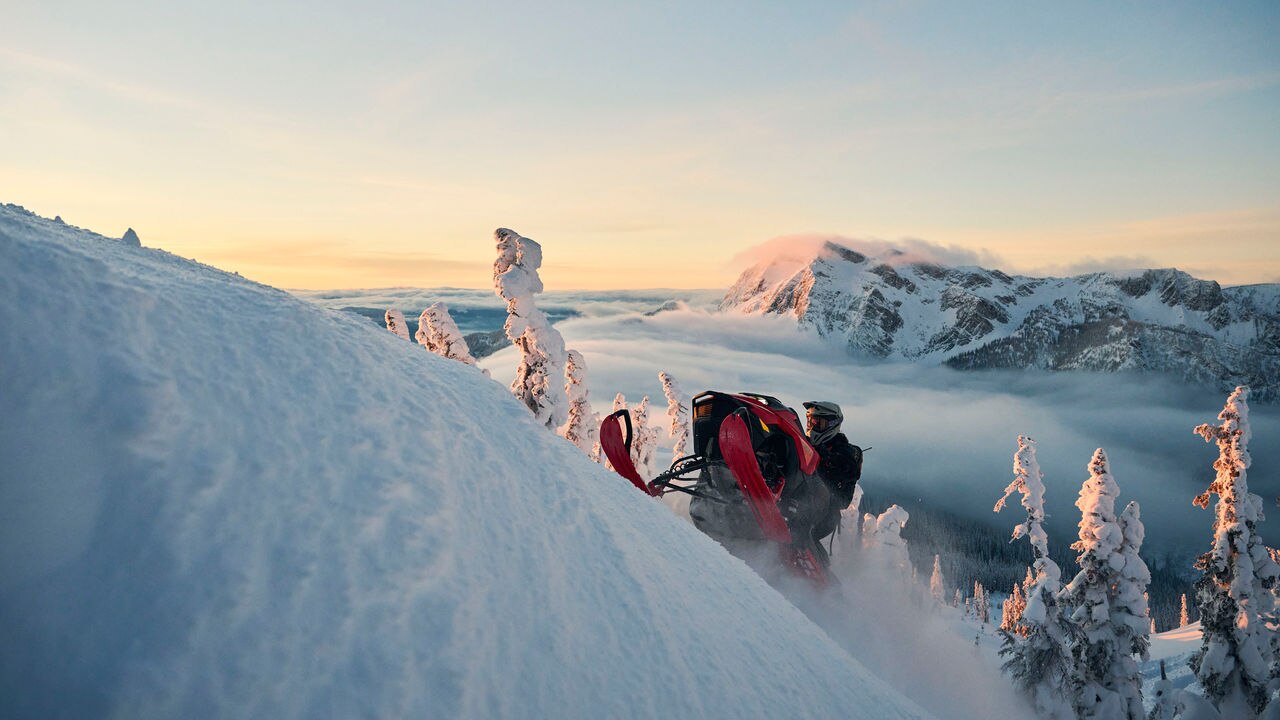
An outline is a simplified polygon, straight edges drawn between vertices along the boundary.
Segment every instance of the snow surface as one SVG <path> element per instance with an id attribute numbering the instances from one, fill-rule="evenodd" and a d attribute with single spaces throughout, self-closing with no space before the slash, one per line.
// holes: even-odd
<path id="1" fill-rule="evenodd" d="M 355 316 L 324 310 L 282 292 L 156 250 L 140 248 L 0 206 L 0 542 L 0 715 L 16 717 L 725 717 L 918 718 L 928 714 L 880 681 L 740 561 L 540 426 L 506 389 L 469 366 L 434 356 Z"/>

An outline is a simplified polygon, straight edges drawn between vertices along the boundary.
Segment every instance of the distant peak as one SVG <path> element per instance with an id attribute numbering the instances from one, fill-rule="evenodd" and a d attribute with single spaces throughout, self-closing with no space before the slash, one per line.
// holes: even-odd
<path id="1" fill-rule="evenodd" d="M 136 247 L 141 247 L 140 239 L 136 232 L 132 228 L 128 228 L 121 239 L 124 244 Z"/>
<path id="2" fill-rule="evenodd" d="M 60 224 L 65 224 L 64 220 L 62 219 L 60 215 L 58 215 L 54 217 L 53 222 Z"/>

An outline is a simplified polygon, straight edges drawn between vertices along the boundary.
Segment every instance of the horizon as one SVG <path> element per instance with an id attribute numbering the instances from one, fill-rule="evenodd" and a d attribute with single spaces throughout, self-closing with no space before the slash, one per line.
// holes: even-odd
<path id="1" fill-rule="evenodd" d="M 776 238 L 830 235 L 891 243 L 914 242 L 1000 260 L 999 269 L 1018 275 L 1063 276 L 1075 269 L 1176 268 L 1227 287 L 1280 281 L 1280 45 L 1280 6 L 1265 2 L 1066 7 L 997 2 L 962 8 L 942 3 L 714 3 L 685 8 L 557 2 L 536 7 L 378 1 L 360 11 L 251 5 L 177 8 L 144 2 L 121 8 L 73 0 L 57 7 L 33 4 L 11 8 L 0 34 L 0 134 L 17 140 L 0 161 L 2 199 L 113 236 L 135 227 L 145 243 L 279 287 L 303 290 L 393 287 L 486 287 L 492 269 L 492 228 L 503 225 L 544 244 L 547 287 L 581 290 L 724 287 L 733 282 L 733 257 Z"/>

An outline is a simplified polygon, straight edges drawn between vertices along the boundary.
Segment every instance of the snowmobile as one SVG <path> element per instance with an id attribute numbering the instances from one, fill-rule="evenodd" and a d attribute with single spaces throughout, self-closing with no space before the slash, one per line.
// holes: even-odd
<path id="1" fill-rule="evenodd" d="M 813 527 L 830 511 L 831 491 L 816 474 L 820 457 L 805 435 L 796 412 L 771 396 L 743 392 L 735 394 L 707 390 L 692 399 L 692 430 L 694 454 L 676 459 L 668 470 L 647 481 L 640 477 L 631 459 L 632 425 L 627 409 L 620 410 L 605 418 L 600 429 L 601 446 L 613 469 L 649 496 L 659 497 L 674 491 L 690 495 L 690 515 L 696 527 L 736 554 L 765 543 L 775 545 L 784 568 L 823 589 L 831 583 L 826 554 L 813 536 Z"/>

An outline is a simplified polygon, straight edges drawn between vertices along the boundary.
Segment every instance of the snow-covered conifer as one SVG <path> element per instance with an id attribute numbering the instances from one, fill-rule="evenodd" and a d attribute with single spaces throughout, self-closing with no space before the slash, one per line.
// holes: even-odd
<path id="1" fill-rule="evenodd" d="M 1036 458 L 1035 443 L 1030 437 L 1020 436 L 1013 463 L 1014 478 L 994 508 L 997 513 L 1004 507 L 1006 499 L 1015 491 L 1022 495 L 1022 504 L 1027 512 L 1027 520 L 1014 528 L 1013 539 L 1028 537 L 1033 550 L 1035 579 L 1026 589 L 1027 604 L 1022 616 L 1026 637 L 1006 632 L 1001 654 L 1007 657 L 1003 667 L 1010 675 L 1015 685 L 1030 697 L 1039 717 L 1045 720 L 1075 720 L 1072 681 L 1073 662 L 1070 649 L 1077 631 L 1063 616 L 1057 600 L 1060 589 L 1060 569 L 1048 555 L 1047 534 L 1043 528 L 1045 485 Z"/>
<path id="2" fill-rule="evenodd" d="M 424 310 L 419 317 L 419 326 L 415 336 L 419 344 L 427 350 L 444 357 L 462 362 L 467 365 L 476 366 L 476 360 L 470 353 L 468 344 L 452 318 L 446 304 L 442 302 L 436 302 Z"/>
<path id="3" fill-rule="evenodd" d="M 406 322 L 402 312 L 396 308 L 388 308 L 385 313 L 385 320 L 387 328 L 389 331 L 407 341 L 411 340 L 410 339 Z"/>
<path id="4" fill-rule="evenodd" d="M 911 567 L 906 541 L 901 537 L 901 531 L 909 519 L 908 512 L 896 504 L 891 506 L 878 516 L 867 514 L 864 518 L 864 544 L 871 552 L 871 556 L 890 577 L 897 577 L 901 579 L 903 588 L 910 587 Z"/>
<path id="5" fill-rule="evenodd" d="M 1088 465 L 1090 475 L 1083 483 L 1076 505 L 1081 511 L 1078 540 L 1071 547 L 1079 552 L 1077 560 L 1081 570 L 1059 595 L 1063 605 L 1071 609 L 1070 620 L 1084 632 L 1073 651 L 1075 666 L 1076 709 L 1079 718 L 1141 720 L 1140 679 L 1132 659 L 1134 635 L 1146 633 L 1145 603 L 1142 598 L 1145 585 L 1135 591 L 1133 583 L 1125 582 L 1121 575 L 1127 561 L 1123 549 L 1125 535 L 1115 511 L 1119 488 L 1111 474 L 1106 453 L 1099 447 Z M 1143 605 L 1137 628 L 1130 626 L 1134 605 Z M 1137 522 L 1134 527 L 1136 543 L 1141 543 L 1141 523 Z M 1123 602 L 1118 598 L 1117 591 L 1123 584 L 1126 593 Z M 1130 701 L 1131 697 L 1139 698 L 1136 714 Z M 1145 636 L 1141 647 L 1145 653 Z"/>
<path id="6" fill-rule="evenodd" d="M 1140 720 L 1143 716 L 1142 681 L 1135 656 L 1145 661 L 1149 655 L 1150 636 L 1154 631 L 1154 620 L 1150 615 L 1147 589 L 1151 580 L 1149 568 L 1139 555 L 1146 532 L 1140 518 L 1140 509 L 1137 501 L 1130 501 L 1118 519 L 1123 538 L 1120 551 L 1124 564 L 1118 571 L 1119 578 L 1115 586 L 1110 621 L 1118 638 L 1120 656 L 1111 670 L 1116 686 L 1127 706 L 1130 717 Z"/>
<path id="7" fill-rule="evenodd" d="M 538 273 L 542 260 L 542 250 L 538 243 L 511 230 L 500 227 L 495 233 L 497 256 L 494 265 L 495 292 L 507 302 L 508 318 L 504 327 L 507 336 L 520 353 L 521 359 L 511 386 L 512 393 L 532 411 L 539 422 L 554 430 L 564 424 L 568 414 L 566 397 L 563 391 L 565 348 L 562 336 L 551 324 L 544 313 L 536 307 L 533 296 L 544 289 Z"/>
<path id="8" fill-rule="evenodd" d="M 935 559 L 930 581 L 930 588 L 931 596 L 937 604 L 942 605 L 946 604 L 946 593 L 945 589 L 946 585 L 942 572 L 939 555 L 935 553 Z"/>
<path id="9" fill-rule="evenodd" d="M 560 430 L 560 434 L 589 455 L 598 442 L 598 422 L 589 402 L 589 394 L 586 381 L 587 367 L 583 356 L 576 350 L 568 350 L 566 357 L 565 375 L 566 383 L 566 393 L 569 402 L 568 419 Z"/>
<path id="10" fill-rule="evenodd" d="M 650 478 L 656 475 L 655 463 L 658 435 L 658 429 L 649 425 L 649 415 L 650 401 L 647 395 L 642 398 L 641 402 L 631 409 L 633 429 L 632 460 L 641 477 Z"/>
<path id="11" fill-rule="evenodd" d="M 954 607 L 959 608 L 963 602 L 962 593 L 960 589 L 956 588 L 952 601 L 951 605 Z"/>
<path id="12" fill-rule="evenodd" d="M 1252 462 L 1247 447 L 1252 433 L 1249 426 L 1248 387 L 1236 387 L 1219 416 L 1221 425 L 1200 424 L 1194 431 L 1219 447 L 1219 458 L 1213 463 L 1217 476 L 1206 492 L 1196 498 L 1194 504 L 1207 509 L 1211 494 L 1218 494 L 1212 549 L 1197 560 L 1195 567 L 1203 572 L 1195 586 L 1197 607 L 1202 627 L 1202 644 L 1189 661 L 1208 698 L 1225 717 L 1254 718 L 1265 708 L 1275 657 L 1274 630 L 1267 627 L 1266 618 L 1272 614 L 1276 598 L 1273 592 L 1280 572 L 1257 533 L 1257 523 L 1263 519 L 1261 498 L 1248 490 L 1247 471 Z"/>
<path id="13" fill-rule="evenodd" d="M 1179 627 L 1184 627 L 1190 624 L 1187 597 L 1187 596 L 1184 592 L 1181 596 L 1181 605 L 1179 619 Z"/>
<path id="14" fill-rule="evenodd" d="M 665 372 L 660 372 L 659 376 L 668 405 L 668 415 L 669 421 L 668 432 L 673 441 L 673 462 L 688 454 L 688 443 L 691 436 L 691 427 L 688 407 L 689 401 L 676 381 L 671 375 Z"/>
<path id="15" fill-rule="evenodd" d="M 985 588 L 980 582 L 975 582 L 974 595 L 974 599 L 976 611 L 976 617 L 980 624 L 984 626 L 989 623 L 989 619 L 990 602 Z"/>
<path id="16" fill-rule="evenodd" d="M 1004 632 L 1025 636 L 1025 630 L 1020 621 L 1026 606 L 1025 592 L 1021 583 L 1015 582 L 1011 593 L 1002 604 L 1001 622 L 999 629 Z"/>

